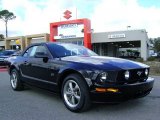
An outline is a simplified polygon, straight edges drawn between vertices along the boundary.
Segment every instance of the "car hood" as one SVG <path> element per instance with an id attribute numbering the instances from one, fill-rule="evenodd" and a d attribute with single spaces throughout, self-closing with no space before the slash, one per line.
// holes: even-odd
<path id="1" fill-rule="evenodd" d="M 106 69 L 110 70 L 121 69 L 134 69 L 145 68 L 150 67 L 146 65 L 138 62 L 136 62 L 129 60 L 119 58 L 111 57 L 95 56 L 68 56 L 70 57 L 65 57 L 61 58 L 61 60 L 68 61 L 76 63 L 83 63 L 81 64 L 86 65 L 84 64 L 92 66 L 99 68 L 99 69 L 103 69 L 107 70 Z"/>

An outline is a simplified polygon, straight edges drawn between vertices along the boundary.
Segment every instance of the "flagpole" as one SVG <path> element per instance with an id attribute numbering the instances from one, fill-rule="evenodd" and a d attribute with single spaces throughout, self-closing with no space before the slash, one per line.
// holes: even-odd
<path id="1" fill-rule="evenodd" d="M 76 8 L 76 20 L 77 18 L 77 6 Z"/>

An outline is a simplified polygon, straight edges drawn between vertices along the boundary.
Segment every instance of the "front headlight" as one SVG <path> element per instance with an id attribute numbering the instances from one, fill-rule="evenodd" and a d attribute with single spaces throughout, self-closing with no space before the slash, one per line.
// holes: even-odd
<path id="1" fill-rule="evenodd" d="M 145 69 L 145 74 L 147 77 L 149 73 L 148 69 Z"/>
<path id="2" fill-rule="evenodd" d="M 126 80 L 128 80 L 130 76 L 130 75 L 129 71 L 125 71 L 124 75 Z"/>
<path id="3" fill-rule="evenodd" d="M 100 75 L 100 80 L 101 82 L 105 82 L 107 78 L 108 74 L 106 72 L 102 72 Z"/>

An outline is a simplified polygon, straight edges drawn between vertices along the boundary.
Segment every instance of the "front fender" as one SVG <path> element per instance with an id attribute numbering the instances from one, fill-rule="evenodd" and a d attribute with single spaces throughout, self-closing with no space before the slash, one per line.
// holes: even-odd
<path id="1" fill-rule="evenodd" d="M 63 82 L 63 81 L 68 75 L 73 74 L 77 74 L 81 76 L 85 81 L 87 83 L 88 87 L 92 86 L 93 84 L 92 80 L 87 72 L 88 71 L 82 70 L 78 70 L 71 68 L 73 69 L 69 68 L 65 68 L 67 69 L 60 70 L 59 73 L 57 80 L 57 83 L 61 85 Z"/>
<path id="2" fill-rule="evenodd" d="M 11 63 L 8 68 L 9 75 L 11 73 L 12 69 L 16 69 L 19 73 L 20 71 L 20 70 L 17 64 Z"/>

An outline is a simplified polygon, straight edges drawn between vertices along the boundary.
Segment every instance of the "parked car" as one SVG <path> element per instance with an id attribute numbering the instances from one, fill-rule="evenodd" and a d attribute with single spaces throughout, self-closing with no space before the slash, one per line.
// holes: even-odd
<path id="1" fill-rule="evenodd" d="M 20 50 L 19 50 L 15 52 L 10 56 L 17 56 L 21 55 L 22 51 Z"/>
<path id="2" fill-rule="evenodd" d="M 105 57 L 99 56 L 90 50 L 82 46 L 72 44 L 62 43 L 40 43 L 31 45 L 19 56 L 12 57 L 8 60 L 9 64 L 9 68 L 8 71 L 10 75 L 10 79 L 11 87 L 15 90 L 23 90 L 25 84 L 34 86 L 51 91 L 61 94 L 63 101 L 65 105 L 70 111 L 77 112 L 87 110 L 90 106 L 92 102 L 121 102 L 130 99 L 143 97 L 149 94 L 153 87 L 154 79 L 149 77 L 149 66 L 140 63 L 118 58 L 110 57 Z"/>
<path id="3" fill-rule="evenodd" d="M 5 51 L 1 51 L 0 54 L 0 66 L 5 66 L 6 64 L 5 59 L 9 57 L 17 51 L 14 50 L 3 50 Z"/>

